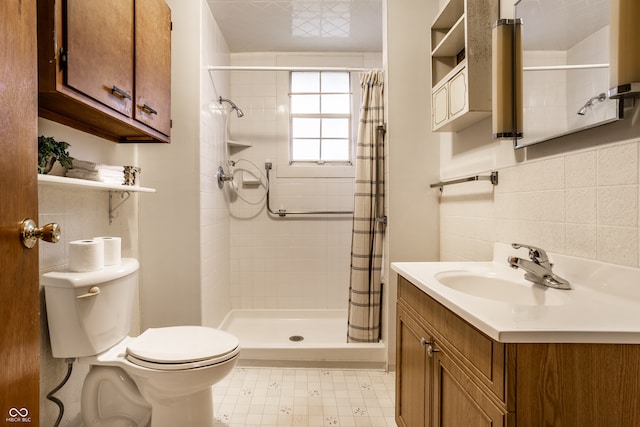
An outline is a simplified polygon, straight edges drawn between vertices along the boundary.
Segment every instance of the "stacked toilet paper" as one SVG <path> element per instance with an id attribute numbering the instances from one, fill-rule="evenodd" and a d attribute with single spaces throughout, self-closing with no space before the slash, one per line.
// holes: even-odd
<path id="1" fill-rule="evenodd" d="M 88 272 L 100 270 L 106 266 L 119 265 L 121 258 L 121 237 L 116 237 L 104 236 L 91 239 L 73 241 L 69 243 L 69 270 L 75 272 Z"/>

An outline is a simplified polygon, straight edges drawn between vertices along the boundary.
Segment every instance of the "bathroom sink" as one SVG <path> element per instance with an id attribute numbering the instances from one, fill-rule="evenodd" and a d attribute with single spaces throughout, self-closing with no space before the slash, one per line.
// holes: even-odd
<path id="1" fill-rule="evenodd" d="M 513 280 L 507 277 L 501 277 L 492 272 L 479 272 L 460 270 L 438 272 L 434 277 L 439 283 L 451 289 L 476 297 L 518 305 L 561 305 L 565 303 L 565 298 L 555 290 L 528 283 L 523 280 Z"/>

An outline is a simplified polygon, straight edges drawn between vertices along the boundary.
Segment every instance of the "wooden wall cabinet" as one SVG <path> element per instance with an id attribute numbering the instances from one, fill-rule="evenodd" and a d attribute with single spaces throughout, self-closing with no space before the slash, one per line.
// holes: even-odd
<path id="1" fill-rule="evenodd" d="M 640 345 L 572 343 L 502 343 L 492 340 L 403 278 L 398 277 L 397 326 L 396 423 L 401 427 L 465 427 L 470 426 L 537 427 L 541 426 L 592 427 L 608 426 L 631 427 L 640 425 Z"/>
<path id="2" fill-rule="evenodd" d="M 492 107 L 491 102 L 491 29 L 499 14 L 499 0 L 449 0 L 440 11 L 431 27 L 432 117 L 432 131 L 458 131 L 490 115 Z"/>
<path id="3" fill-rule="evenodd" d="M 121 0 L 110 2 L 97 2 L 89 0 L 38 0 L 38 42 L 39 110 L 40 116 L 116 142 L 170 142 L 171 68 L 171 12 L 164 0 Z"/>

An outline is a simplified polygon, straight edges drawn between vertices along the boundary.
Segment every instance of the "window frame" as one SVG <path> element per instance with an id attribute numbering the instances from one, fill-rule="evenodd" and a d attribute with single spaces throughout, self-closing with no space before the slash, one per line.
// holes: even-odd
<path id="1" fill-rule="evenodd" d="M 354 97 L 352 81 L 352 73 L 345 71 L 339 71 L 307 70 L 303 71 L 289 71 L 289 88 L 288 92 L 289 104 L 289 129 L 288 142 L 289 150 L 288 163 L 289 165 L 344 166 L 354 166 L 356 131 L 354 124 Z M 348 120 L 348 135 L 346 139 L 348 146 L 348 158 L 337 160 L 322 160 L 323 141 L 341 139 L 345 138 L 324 138 L 322 134 L 322 123 L 323 119 L 333 119 L 335 118 Z M 318 159 L 314 160 L 297 160 L 293 159 L 294 139 L 307 139 L 319 140 L 319 148 Z M 318 138 L 294 138 L 293 131 L 293 123 L 295 118 L 304 118 L 319 119 L 320 126 Z M 322 113 L 322 99 L 323 95 L 348 95 L 349 99 L 349 106 L 348 113 Z M 308 95 L 318 96 L 320 104 L 320 111 L 317 113 L 293 113 L 292 109 L 293 97 L 297 95 L 303 96 Z M 318 73 L 318 92 L 293 92 L 293 74 L 297 74 L 314 73 Z M 322 74 L 341 73 L 347 76 L 349 90 L 344 92 L 328 92 L 323 91 L 322 82 Z"/>
<path id="2" fill-rule="evenodd" d="M 320 165 L 316 163 L 289 164 L 289 148 L 290 129 L 289 108 L 290 72 L 276 72 L 276 89 L 277 115 L 276 131 L 277 145 L 276 161 L 274 165 L 276 176 L 280 178 L 355 178 L 355 156 L 357 141 L 359 118 L 358 114 L 361 91 L 358 78 L 352 75 L 350 80 L 352 97 L 351 112 L 353 118 L 351 131 L 353 136 L 352 143 L 353 161 L 351 165 L 339 165 L 331 163 Z M 350 67 L 362 66 L 358 63 L 340 62 L 331 65 Z M 293 65 L 308 67 L 308 71 L 316 71 L 309 64 L 302 62 Z"/>

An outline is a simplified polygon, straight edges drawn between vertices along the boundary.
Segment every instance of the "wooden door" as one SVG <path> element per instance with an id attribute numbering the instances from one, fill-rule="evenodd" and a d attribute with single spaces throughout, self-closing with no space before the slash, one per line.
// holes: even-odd
<path id="1" fill-rule="evenodd" d="M 171 105 L 171 11 L 164 0 L 135 0 L 135 92 L 136 104 L 134 108 L 134 118 L 143 123 L 168 136 L 170 135 Z"/>
<path id="2" fill-rule="evenodd" d="M 398 304 L 397 315 L 397 339 L 398 345 L 396 365 L 396 421 L 399 427 L 430 427 L 431 399 L 430 393 L 431 383 L 431 365 L 426 356 L 424 344 L 424 337 L 429 336 L 405 310 Z"/>
<path id="3" fill-rule="evenodd" d="M 65 76 L 67 85 L 127 116 L 132 118 L 132 102 L 134 83 L 134 0 L 101 1 L 87 0 L 66 0 L 66 24 L 65 28 L 67 59 Z"/>
<path id="4" fill-rule="evenodd" d="M 37 82 L 36 9 L 36 0 L 1 0 L 0 6 L 0 148 L 3 152 L 0 156 L 0 408 L 0 425 L 23 425 L 39 426 L 39 339 L 38 248 L 26 249 L 19 239 L 19 224 L 26 216 L 37 220 Z"/>

